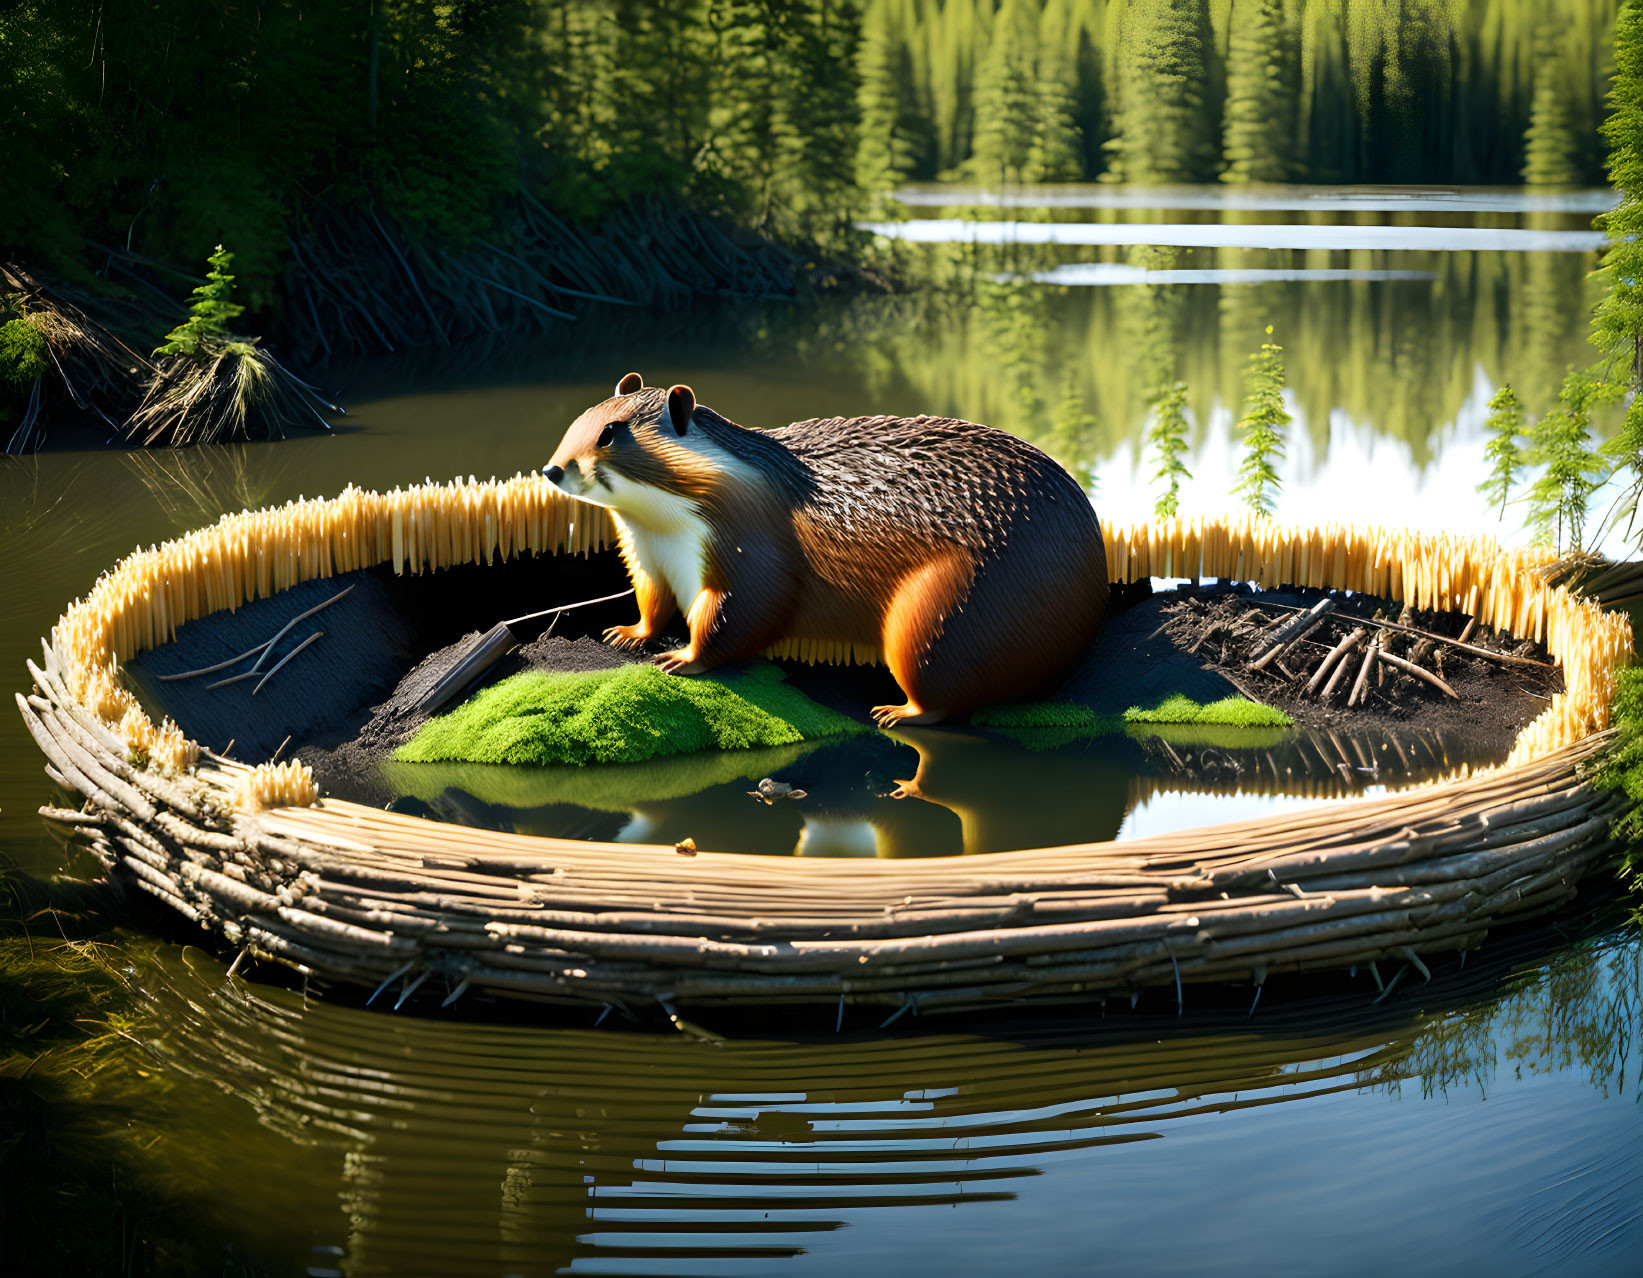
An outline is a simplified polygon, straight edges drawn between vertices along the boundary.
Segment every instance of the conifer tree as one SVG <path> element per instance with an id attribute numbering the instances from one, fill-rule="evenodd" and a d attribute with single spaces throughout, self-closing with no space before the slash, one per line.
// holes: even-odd
<path id="1" fill-rule="evenodd" d="M 244 307 L 230 300 L 235 276 L 227 272 L 234 255 L 219 244 L 208 259 L 210 268 L 205 282 L 193 289 L 189 318 L 172 331 L 155 351 L 157 355 L 194 355 L 204 343 L 226 341 L 230 336 L 229 323 L 243 313 Z"/>
<path id="2" fill-rule="evenodd" d="M 870 0 L 862 19 L 859 61 L 859 113 L 856 182 L 863 192 L 873 195 L 891 191 L 920 167 L 924 146 L 914 91 L 912 61 L 906 33 L 896 19 L 902 7 L 899 0 Z"/>
<path id="3" fill-rule="evenodd" d="M 979 70 L 975 94 L 973 138 L 973 167 L 982 181 L 1003 186 L 1023 179 L 1038 130 L 1038 88 L 1034 77 L 1038 51 L 1036 23 L 1026 0 L 1007 0 L 994 17 L 992 36 Z"/>
<path id="4" fill-rule="evenodd" d="M 1030 182 L 1076 181 L 1083 176 L 1084 143 L 1078 121 L 1079 109 L 1076 93 L 1076 70 L 1071 52 L 1063 46 L 1048 41 L 1041 25 L 1037 45 L 1035 75 L 1037 90 L 1033 138 L 1024 169 L 1024 178 Z"/>
<path id="5" fill-rule="evenodd" d="M 1619 15 L 1615 32 L 1616 69 L 1609 97 L 1610 111 L 1601 128 L 1609 147 L 1608 178 L 1621 197 L 1618 206 L 1596 219 L 1596 226 L 1607 234 L 1609 243 L 1596 276 L 1605 289 L 1594 315 L 1592 341 L 1612 359 L 1620 359 L 1634 381 L 1643 376 L 1643 0 L 1627 0 Z"/>
<path id="6" fill-rule="evenodd" d="M 1155 392 L 1151 402 L 1152 421 L 1147 437 L 1147 443 L 1157 457 L 1158 467 L 1153 477 L 1155 481 L 1167 481 L 1167 489 L 1155 502 L 1155 515 L 1160 519 L 1177 516 L 1179 509 L 1179 492 L 1181 479 L 1192 477 L 1181 459 L 1188 446 L 1185 409 L 1189 390 L 1185 382 L 1177 381 Z"/>
<path id="7" fill-rule="evenodd" d="M 1546 29 L 1537 43 L 1533 80 L 1534 87 L 1529 124 L 1525 137 L 1524 181 L 1531 185 L 1575 185 L 1580 177 L 1578 162 L 1580 150 L 1570 101 L 1567 69 L 1560 57 L 1560 43 L 1552 30 Z"/>
<path id="8" fill-rule="evenodd" d="M 1616 518 L 1623 516 L 1630 536 L 1643 494 L 1643 395 L 1635 394 L 1643 380 L 1643 0 L 1627 0 L 1620 11 L 1614 35 L 1616 67 L 1609 98 L 1610 109 L 1601 130 L 1609 146 L 1608 177 L 1621 196 L 1618 206 L 1594 220 L 1597 227 L 1607 233 L 1610 242 L 1595 276 L 1605 288 L 1593 315 L 1592 342 L 1605 353 L 1604 367 L 1612 379 L 1635 393 L 1616 435 L 1602 447 L 1604 458 L 1627 474 L 1625 491 L 1617 504 Z"/>
<path id="9" fill-rule="evenodd" d="M 1280 0 L 1233 0 L 1227 61 L 1226 101 L 1223 115 L 1222 178 L 1229 182 L 1281 182 L 1289 175 L 1289 150 L 1294 128 L 1295 96 Z"/>
<path id="10" fill-rule="evenodd" d="M 1596 369 L 1570 369 L 1560 389 L 1558 406 L 1543 416 L 1530 431 L 1529 460 L 1545 469 L 1528 491 L 1529 521 L 1535 544 L 1575 552 L 1581 551 L 1591 493 L 1598 487 L 1604 463 L 1591 447 L 1591 416 L 1594 409 L 1614 400 L 1623 388 L 1603 380 Z"/>
<path id="11" fill-rule="evenodd" d="M 1491 506 L 1499 505 L 1503 513 L 1526 459 L 1517 439 L 1524 433 L 1523 413 L 1516 395 L 1510 384 L 1504 384 L 1488 402 L 1489 413 L 1485 425 L 1490 437 L 1486 447 L 1486 457 L 1491 465 L 1490 475 L 1478 486 L 1478 492 L 1486 498 Z"/>
<path id="12" fill-rule="evenodd" d="M 1128 182 L 1190 182 L 1206 177 L 1213 150 L 1208 131 L 1208 109 L 1204 94 L 1206 63 L 1202 38 L 1205 16 L 1203 0 L 1112 0 L 1121 10 L 1118 45 L 1113 51 L 1118 96 L 1113 114 L 1113 136 L 1107 144 L 1112 153 L 1112 176 Z"/>
<path id="13" fill-rule="evenodd" d="M 1275 463 L 1285 455 L 1284 434 L 1292 418 L 1283 404 L 1284 374 L 1282 347 L 1268 340 L 1251 358 L 1245 382 L 1245 407 L 1237 428 L 1244 441 L 1245 451 L 1239 469 L 1239 481 L 1234 489 L 1252 511 L 1271 516 L 1280 482 Z M 1269 339 L 1273 331 L 1269 325 L 1266 330 Z"/>

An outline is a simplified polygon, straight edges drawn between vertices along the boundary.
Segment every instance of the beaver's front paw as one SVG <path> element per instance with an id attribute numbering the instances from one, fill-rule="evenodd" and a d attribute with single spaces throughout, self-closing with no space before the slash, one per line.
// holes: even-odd
<path id="1" fill-rule="evenodd" d="M 604 641 L 624 650 L 638 649 L 650 638 L 649 632 L 634 625 L 618 625 L 608 628 L 604 633 Z"/>

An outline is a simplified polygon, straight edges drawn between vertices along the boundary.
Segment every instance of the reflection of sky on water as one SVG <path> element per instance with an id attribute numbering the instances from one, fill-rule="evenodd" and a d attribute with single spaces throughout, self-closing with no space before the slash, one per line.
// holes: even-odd
<path id="1" fill-rule="evenodd" d="M 1418 466 L 1407 443 L 1375 434 L 1340 409 L 1331 411 L 1326 446 L 1321 453 L 1313 445 L 1303 409 L 1286 393 L 1286 405 L 1295 417 L 1287 436 L 1287 454 L 1278 466 L 1281 482 L 1279 520 L 1300 525 L 1339 523 L 1410 528 L 1461 535 L 1489 535 L 1509 545 L 1526 544 L 1522 505 L 1512 504 L 1503 515 L 1476 490 L 1490 468 L 1485 454 L 1487 402 L 1495 390 L 1479 371 L 1474 389 L 1453 421 L 1436 430 L 1430 463 Z M 1235 414 L 1231 407 L 1217 403 L 1201 441 L 1185 463 L 1192 475 L 1181 482 L 1181 510 L 1209 517 L 1243 510 L 1235 493 L 1242 447 L 1234 437 Z M 1132 437 L 1096 467 L 1096 506 L 1103 519 L 1126 524 L 1150 520 L 1159 489 L 1152 479 L 1157 464 L 1151 452 Z M 1601 530 L 1625 483 L 1618 477 L 1593 493 L 1587 546 L 1617 557 L 1628 553 L 1623 529 Z"/>
<path id="2" fill-rule="evenodd" d="M 1618 199 L 1607 188 L 1557 192 L 1471 188 L 1421 188 L 1280 186 L 1261 188 L 1223 188 L 1211 186 L 1127 186 L 1094 185 L 1020 186 L 1001 192 L 975 187 L 930 184 L 905 187 L 895 195 L 900 204 L 911 207 L 947 207 L 974 205 L 1012 208 L 1095 208 L 1106 209 L 1343 212 L 1405 212 L 1409 211 L 1506 213 L 1529 212 L 1596 214 L 1614 207 Z"/>
<path id="3" fill-rule="evenodd" d="M 1243 822 L 1319 806 L 1322 801 L 1315 795 L 1280 795 L 1260 793 L 1233 794 L 1166 789 L 1142 798 L 1128 811 L 1115 839 L 1124 842 L 1204 827 Z M 1353 798 L 1373 798 L 1388 792 L 1382 787 L 1371 787 Z"/>
<path id="4" fill-rule="evenodd" d="M 860 222 L 857 226 L 880 236 L 911 243 L 940 244 L 960 243 L 1042 245 L 1140 245 L 1345 251 L 1360 250 L 1554 252 L 1587 252 L 1603 248 L 1606 238 L 1598 232 L 1514 228 L 1362 225 L 1352 226 L 1285 223 L 1225 224 L 975 221 L 952 219 L 914 219 L 903 222 Z"/>
<path id="5" fill-rule="evenodd" d="M 1118 263 L 1067 263 L 1049 270 L 1031 272 L 1024 276 L 1004 274 L 998 277 L 1001 282 L 1024 278 L 1036 283 L 1066 286 L 1116 286 L 1138 284 L 1245 284 L 1284 282 L 1388 281 L 1395 280 L 1429 281 L 1438 278 L 1434 272 L 1416 270 L 1334 268 L 1253 268 L 1153 269 Z"/>

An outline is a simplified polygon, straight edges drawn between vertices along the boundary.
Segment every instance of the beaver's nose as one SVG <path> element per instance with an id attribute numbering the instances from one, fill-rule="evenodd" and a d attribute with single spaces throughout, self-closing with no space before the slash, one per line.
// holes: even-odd
<path id="1" fill-rule="evenodd" d="M 563 468 L 558 465 L 550 464 L 544 467 L 544 473 L 551 483 L 557 484 L 562 480 L 564 473 Z"/>

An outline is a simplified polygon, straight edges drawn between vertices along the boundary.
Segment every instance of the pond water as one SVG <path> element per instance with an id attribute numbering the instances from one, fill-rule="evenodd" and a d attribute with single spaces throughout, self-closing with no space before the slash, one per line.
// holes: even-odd
<path id="1" fill-rule="evenodd" d="M 1206 994 L 1177 1019 L 1173 997 L 1072 1022 L 953 1025 L 743 1025 L 726 1046 L 623 1030 L 401 1017 L 284 989 L 273 971 L 225 981 L 225 963 L 177 928 L 155 943 L 138 928 L 103 935 L 121 951 L 108 1000 L 122 1027 L 72 1079 L 40 1083 L 90 1167 L 116 1168 L 182 1273 L 746 1273 L 923 1268 L 978 1274 L 1025 1262 L 1050 1271 L 1216 1272 L 1260 1262 L 1273 1273 L 1632 1272 L 1643 1236 L 1643 1111 L 1635 1055 L 1643 1018 L 1638 930 L 1620 908 L 1509 941 L 1376 1002 L 1369 972 L 1279 989 L 1246 1021 L 1248 990 Z M 1104 519 L 1144 518 L 1151 506 L 1143 398 L 1164 377 L 1188 383 L 1194 432 L 1182 508 L 1211 514 L 1229 507 L 1242 369 L 1270 326 L 1286 352 L 1293 426 L 1280 515 L 1522 535 L 1479 497 L 1485 400 L 1506 379 L 1542 410 L 1567 364 L 1586 361 L 1590 215 L 1606 193 L 1339 191 L 1310 202 L 1297 193 L 1096 189 L 1019 196 L 1001 223 L 971 193 L 915 192 L 908 202 L 975 226 L 1076 227 L 1080 241 L 901 244 L 892 250 L 938 285 L 904 296 L 663 313 L 597 313 L 546 336 L 327 371 L 351 413 L 333 435 L 165 454 L 68 447 L 0 466 L 0 664 L 20 690 L 40 635 L 116 556 L 240 508 L 341 489 L 540 467 L 568 421 L 632 367 L 654 384 L 688 380 L 703 401 L 749 426 L 829 414 L 930 412 L 987 420 L 1039 442 L 1088 482 Z M 946 841 L 989 851 L 1012 816 L 1044 842 L 1137 835 L 1232 817 L 1228 796 L 1149 771 L 1127 740 L 983 757 L 995 801 L 923 805 Z M 34 810 L 55 796 L 18 718 L 0 715 L 0 850 L 31 880 L 97 872 L 45 832 Z M 669 838 L 695 816 L 692 797 L 566 812 L 563 793 L 485 795 L 477 782 L 433 785 L 472 800 L 455 818 L 525 828 L 595 818 L 594 837 Z M 748 850 L 866 852 L 857 815 L 804 838 L 790 813 L 739 800 L 735 776 L 715 782 Z M 928 733 L 848 762 L 870 786 L 966 750 L 963 734 Z M 1243 804 L 1300 805 L 1332 791 L 1277 784 Z M 65 1022 L 93 1012 L 90 993 L 55 1004 Z M 34 923 L 35 963 L 53 963 L 50 927 Z"/>

